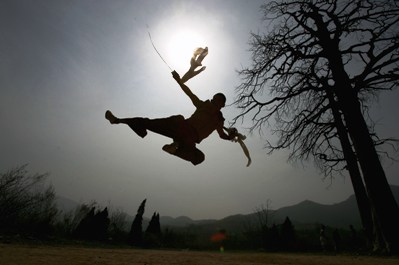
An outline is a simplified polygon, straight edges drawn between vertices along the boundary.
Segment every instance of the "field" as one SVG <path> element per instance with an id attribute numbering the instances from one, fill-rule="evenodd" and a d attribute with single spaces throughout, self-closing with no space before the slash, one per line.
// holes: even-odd
<path id="1" fill-rule="evenodd" d="M 254 265 L 258 264 L 269 265 L 289 264 L 302 265 L 384 265 L 395 265 L 399 264 L 399 258 L 391 257 L 386 258 L 362 256 L 310 254 L 283 254 L 235 252 L 231 253 L 184 251 L 154 250 L 126 249 L 102 248 L 71 246 L 17 245 L 15 244 L 0 244 L 0 264 L 5 265 L 92 265 L 100 264 L 109 265 L 120 265 L 124 264 L 135 265 L 222 265 Z"/>

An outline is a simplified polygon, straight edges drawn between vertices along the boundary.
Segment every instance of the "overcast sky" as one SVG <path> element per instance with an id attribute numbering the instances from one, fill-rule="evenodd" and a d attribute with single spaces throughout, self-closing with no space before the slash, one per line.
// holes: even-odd
<path id="1" fill-rule="evenodd" d="M 238 143 L 221 140 L 215 132 L 198 146 L 206 155 L 206 160 L 196 167 L 160 150 L 170 139 L 151 133 L 143 140 L 124 125 L 110 125 L 103 115 L 108 108 L 117 116 L 126 117 L 143 116 L 155 118 L 179 114 L 189 117 L 194 110 L 193 105 L 173 79 L 168 68 L 153 49 L 148 34 L 148 30 L 157 48 L 171 68 L 182 74 L 188 69 L 193 48 L 209 46 L 209 54 L 203 63 L 208 69 L 186 84 L 202 99 L 207 99 L 221 91 L 227 96 L 229 105 L 233 101 L 235 87 L 241 82 L 235 71 L 250 63 L 248 40 L 251 32 L 264 32 L 266 28 L 259 8 L 263 1 L 221 0 L 165 1 L 47 0 L 24 1 L 14 0 L 1 0 L 0 5 L 0 151 L 0 172 L 28 163 L 30 173 L 50 173 L 49 179 L 58 195 L 83 203 L 95 200 L 102 205 L 111 205 L 133 215 L 143 199 L 147 197 L 146 216 L 150 216 L 155 211 L 174 217 L 185 215 L 195 219 L 220 218 L 237 213 L 248 214 L 270 200 L 270 206 L 275 209 L 297 203 L 307 199 L 326 204 L 338 203 L 354 193 L 348 177 L 337 176 L 333 181 L 323 179 L 311 162 L 304 165 L 287 164 L 287 153 L 282 152 L 267 156 L 264 144 L 270 133 L 248 135 L 246 142 L 253 160 L 252 165 L 246 168 L 247 161 Z M 399 138 L 397 114 L 399 95 L 397 91 L 382 96 L 373 113 L 380 135 Z M 386 162 L 384 166 L 390 184 L 399 185 L 398 165 Z M 228 106 L 222 110 L 228 122 L 238 113 L 234 106 Z M 239 130 L 246 135 L 245 125 L 249 120 L 237 125 Z"/>

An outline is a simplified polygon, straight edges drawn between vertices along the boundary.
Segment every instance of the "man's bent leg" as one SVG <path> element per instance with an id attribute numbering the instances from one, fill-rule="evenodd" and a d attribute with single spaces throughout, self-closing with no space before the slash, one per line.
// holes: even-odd
<path id="1" fill-rule="evenodd" d="M 197 165 L 201 163 L 205 160 L 205 156 L 202 151 L 194 147 L 195 148 L 186 148 L 182 147 L 184 148 L 177 148 L 175 152 L 167 152 L 169 153 L 185 160 L 190 162 L 194 165 Z"/>

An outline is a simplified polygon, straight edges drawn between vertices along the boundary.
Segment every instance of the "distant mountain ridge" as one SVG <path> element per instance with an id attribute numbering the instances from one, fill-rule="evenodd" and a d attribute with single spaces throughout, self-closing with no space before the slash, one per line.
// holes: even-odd
<path id="1" fill-rule="evenodd" d="M 312 224 L 322 224 L 334 227 L 342 228 L 346 228 L 350 225 L 357 227 L 361 227 L 361 222 L 356 201 L 355 195 L 351 195 L 349 198 L 341 202 L 329 205 L 320 204 L 309 200 L 306 200 L 294 205 L 280 208 L 276 210 L 271 210 L 269 214 L 269 225 L 282 223 L 286 217 L 289 217 L 292 223 L 297 227 L 305 227 Z M 240 229 L 244 229 L 246 225 L 257 221 L 256 213 L 249 214 L 240 214 L 229 216 L 219 220 L 193 220 L 188 217 L 183 216 L 176 218 L 168 217 L 161 217 L 161 222 L 162 226 L 180 227 L 193 225 L 207 227 L 212 226 L 227 229 L 231 229 L 236 231 Z M 392 185 L 391 189 L 397 202 L 399 203 L 399 186 Z M 178 218 L 181 221 L 174 222 Z"/>
<path id="2" fill-rule="evenodd" d="M 361 222 L 356 200 L 355 195 L 351 195 L 349 198 L 339 203 L 328 205 L 320 204 L 307 200 L 295 205 L 281 208 L 275 212 L 276 218 L 281 220 L 287 216 L 293 221 L 299 224 L 319 223 L 336 227 L 347 227 L 350 225 L 360 226 Z M 393 186 L 392 184 L 391 189 L 396 200 L 399 204 L 399 186 Z"/>
<path id="3" fill-rule="evenodd" d="M 356 201 L 355 196 L 351 195 L 349 198 L 341 202 L 329 205 L 320 204 L 312 201 L 306 200 L 294 205 L 280 208 L 276 210 L 270 210 L 269 215 L 269 225 L 282 223 L 288 216 L 292 223 L 297 227 L 305 227 L 312 224 L 322 224 L 334 227 L 342 227 L 347 228 L 350 224 L 360 228 L 361 223 Z M 244 229 L 252 223 L 257 222 L 257 217 L 255 212 L 250 214 L 239 214 L 228 216 L 218 220 L 212 219 L 194 220 L 186 216 L 180 216 L 175 218 L 168 216 L 161 216 L 160 223 L 163 228 L 169 227 L 182 228 L 190 226 L 195 226 L 207 230 L 223 229 L 237 231 Z M 57 197 L 57 203 L 60 209 L 67 212 L 76 208 L 79 204 L 72 200 L 61 197 Z M 392 185 L 391 189 L 397 202 L 399 203 L 399 186 Z M 146 227 L 146 223 L 148 222 L 148 218 L 144 218 L 143 227 Z M 129 222 L 133 220 L 134 216 L 128 216 Z"/>

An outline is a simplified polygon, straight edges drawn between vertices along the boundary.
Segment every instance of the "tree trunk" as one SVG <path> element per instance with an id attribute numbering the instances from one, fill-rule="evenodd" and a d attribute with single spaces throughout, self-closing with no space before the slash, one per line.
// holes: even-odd
<path id="1" fill-rule="evenodd" d="M 377 232 L 378 230 L 377 223 L 382 230 L 382 237 L 385 242 L 385 251 L 397 253 L 399 249 L 399 209 L 391 190 L 387 180 L 365 120 L 363 116 L 357 92 L 352 88 L 348 74 L 346 73 L 339 47 L 339 39 L 331 39 L 329 30 L 321 15 L 317 13 L 312 14 L 318 29 L 317 32 L 320 43 L 331 70 L 333 80 L 335 81 L 335 89 L 334 93 L 337 97 L 340 111 L 342 111 L 348 132 L 352 140 L 354 149 L 356 153 L 363 175 L 371 207 L 375 214 L 375 220 L 374 225 Z M 374 234 L 376 240 L 379 234 Z"/>
<path id="2" fill-rule="evenodd" d="M 352 126 L 348 127 L 352 137 L 355 148 L 364 177 L 369 196 L 371 200 L 371 207 L 375 210 L 377 218 L 382 229 L 385 240 L 387 240 L 387 250 L 389 251 L 397 248 L 397 236 L 399 236 L 397 227 L 399 223 L 399 210 L 388 183 L 383 169 L 380 162 L 376 151 L 374 147 L 374 143 L 371 138 L 364 120 L 356 111 L 349 108 L 348 112 L 353 112 L 348 115 L 352 121 Z"/>
<path id="3" fill-rule="evenodd" d="M 385 241 L 385 249 L 389 252 L 398 252 L 398 243 L 399 233 L 398 229 L 399 219 L 399 210 L 385 175 L 368 128 L 363 116 L 357 94 L 350 85 L 349 78 L 345 71 L 339 54 L 334 55 L 329 60 L 333 75 L 336 82 L 336 93 L 341 109 L 343 113 L 347 128 L 352 140 L 353 144 L 363 175 L 370 201 L 371 206 L 374 210 Z"/>
<path id="4" fill-rule="evenodd" d="M 371 209 L 368 196 L 364 185 L 360 171 L 358 165 L 356 156 L 352 148 L 345 126 L 340 115 L 338 107 L 331 90 L 327 89 L 326 91 L 330 104 L 335 124 L 340 141 L 344 156 L 347 163 L 347 167 L 351 180 L 361 220 L 368 242 L 369 243 L 373 242 L 373 221 Z"/>

